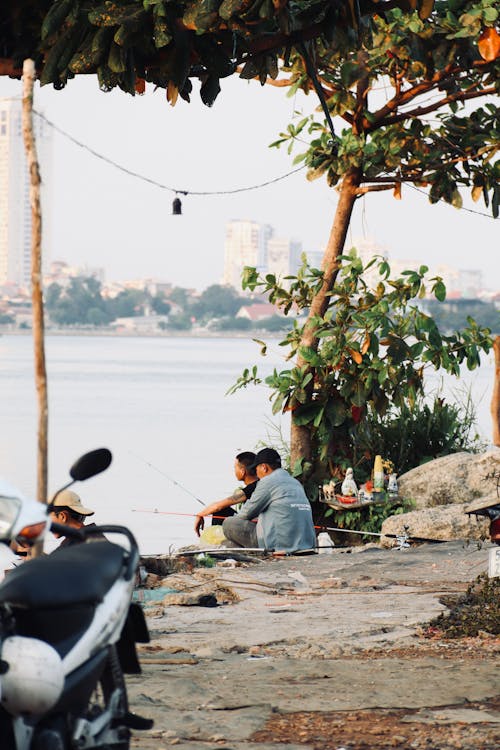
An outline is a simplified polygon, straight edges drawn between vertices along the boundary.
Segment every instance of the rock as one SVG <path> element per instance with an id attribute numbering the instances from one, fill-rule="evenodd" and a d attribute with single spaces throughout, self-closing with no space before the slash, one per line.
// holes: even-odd
<path id="1" fill-rule="evenodd" d="M 398 478 L 399 492 L 400 497 L 414 501 L 418 510 L 431 507 L 470 502 L 476 498 L 491 496 L 496 490 L 497 481 L 494 475 L 500 473 L 500 449 L 494 449 L 485 453 L 475 454 L 464 452 L 454 454 L 436 459 L 413 469 Z"/>
<path id="2" fill-rule="evenodd" d="M 433 507 L 422 510 L 391 516 L 383 521 L 381 534 L 401 534 L 404 530 L 404 526 L 408 527 L 408 535 L 417 537 L 447 541 L 464 539 L 477 540 L 488 538 L 489 519 L 481 518 L 475 519 L 468 516 L 465 512 L 466 503 Z M 381 541 L 384 546 L 389 547 L 394 546 L 394 539 L 382 537 Z"/>

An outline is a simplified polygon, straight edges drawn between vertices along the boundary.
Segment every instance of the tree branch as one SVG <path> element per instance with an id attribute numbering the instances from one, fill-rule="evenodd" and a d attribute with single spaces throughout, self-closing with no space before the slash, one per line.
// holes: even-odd
<path id="1" fill-rule="evenodd" d="M 397 109 L 412 101 L 419 96 L 433 90 L 437 85 L 443 83 L 447 78 L 452 78 L 461 72 L 461 68 L 455 65 L 450 64 L 437 73 L 429 80 L 418 84 L 400 94 L 395 96 L 381 108 L 373 114 L 374 122 L 365 122 L 365 132 L 369 132 L 374 129 L 386 124 L 385 120 Z M 484 67 L 490 63 L 483 61 L 477 61 L 473 67 L 480 69 Z M 391 123 L 397 120 L 389 119 L 386 121 Z M 475 85 L 480 85 L 479 80 Z M 399 118 L 404 120 L 404 115 Z"/>
<path id="2" fill-rule="evenodd" d="M 419 117 L 434 111 L 446 105 L 456 101 L 463 101 L 495 93 L 495 86 L 490 87 L 476 91 L 456 92 L 452 94 L 425 107 L 420 106 L 412 110 L 389 117 L 384 120 L 377 122 L 377 128 L 398 123 L 406 119 Z"/>
<path id="3" fill-rule="evenodd" d="M 357 188 L 355 192 L 356 196 L 361 196 L 367 193 L 374 192 L 378 192 L 388 190 L 393 190 L 397 188 L 397 183 L 392 182 L 390 183 L 381 184 L 373 185 L 369 185 Z"/>

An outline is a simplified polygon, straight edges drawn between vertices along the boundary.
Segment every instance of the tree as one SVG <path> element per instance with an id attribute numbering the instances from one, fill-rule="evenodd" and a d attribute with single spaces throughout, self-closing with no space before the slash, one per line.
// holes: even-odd
<path id="1" fill-rule="evenodd" d="M 46 305 L 52 321 L 61 325 L 102 325 L 109 322 L 113 317 L 108 310 L 107 302 L 101 297 L 101 283 L 93 277 L 76 277 L 71 279 L 67 288 L 63 288 L 57 284 L 50 284 L 46 294 Z"/>
<path id="2" fill-rule="evenodd" d="M 180 287 L 174 287 L 168 296 L 168 300 L 180 306 L 184 310 L 188 307 L 189 299 L 189 293 L 187 289 Z"/>
<path id="3" fill-rule="evenodd" d="M 300 362 L 280 372 L 276 370 L 264 380 L 272 392 L 273 412 L 291 411 L 293 425 L 307 430 L 311 451 L 307 454 L 291 456 L 291 469 L 304 483 L 312 500 L 317 494 L 317 486 L 328 476 L 340 476 L 339 471 L 360 462 L 358 432 L 364 427 L 364 446 L 368 444 L 366 424 L 374 416 L 412 409 L 424 393 L 424 370 L 429 367 L 459 376 L 461 363 L 474 370 L 480 363 L 480 353 L 489 351 L 493 344 L 489 329 L 480 328 L 471 318 L 467 328 L 461 332 L 443 334 L 432 319 L 416 303 L 426 292 L 425 278 L 428 268 L 424 265 L 417 271 L 406 271 L 398 278 L 391 279 L 389 263 L 382 259 L 373 259 L 365 269 L 354 251 L 342 258 L 342 267 L 329 296 L 328 309 L 323 316 L 315 318 L 317 345 L 305 347 L 303 328 L 297 323 L 280 344 L 294 354 L 300 351 Z M 273 274 L 261 279 L 255 269 L 247 269 L 243 287 L 265 289 L 273 300 L 286 308 L 309 309 L 323 284 L 323 272 L 304 265 L 287 289 L 280 286 Z M 262 382 L 255 366 L 244 371 L 232 390 Z M 365 270 L 378 262 L 380 281 L 371 289 L 363 279 Z M 434 277 L 430 282 L 431 292 L 440 299 L 446 293 L 440 277 Z M 372 463 L 378 446 L 371 444 L 371 452 L 360 457 Z"/>
<path id="4" fill-rule="evenodd" d="M 312 376 L 305 390 L 307 402 L 313 398 L 314 369 L 303 353 L 318 350 L 321 330 L 333 298 L 333 293 L 352 212 L 359 198 L 375 191 L 392 190 L 395 198 L 400 199 L 405 184 L 429 188 L 431 203 L 442 199 L 460 208 L 462 188 L 470 188 L 475 201 L 482 197 L 487 205 L 491 201 L 493 216 L 497 217 L 500 199 L 500 161 L 494 161 L 500 142 L 499 109 L 487 99 L 499 91 L 499 67 L 500 39 L 497 31 L 498 15 L 494 0 L 452 0 L 437 3 L 429 19 L 424 22 L 415 14 L 406 16 L 397 8 L 364 20 L 360 42 L 348 35 L 340 36 L 322 50 L 317 49 L 316 65 L 327 119 L 320 123 L 313 117 L 304 119 L 297 125 L 292 124 L 274 145 L 287 144 L 290 151 L 308 133 L 312 137 L 305 150 L 295 160 L 307 164 L 309 180 L 325 176 L 329 184 L 339 192 L 338 203 L 323 261 L 321 275 L 314 279 L 315 291 L 311 298 L 308 318 L 296 344 L 297 368 Z M 293 460 L 311 456 L 311 427 L 292 420 L 291 450 Z M 297 56 L 289 68 L 291 92 L 300 87 L 309 90 L 314 72 L 303 57 Z M 346 126 L 340 135 L 333 133 L 332 115 L 341 118 Z M 481 98 L 485 104 L 471 111 L 470 104 Z M 438 298 L 442 298 L 445 292 L 439 287 Z"/>
<path id="5" fill-rule="evenodd" d="M 192 305 L 191 309 L 196 318 L 205 318 L 234 316 L 244 302 L 232 287 L 215 284 L 205 289 L 197 302 Z"/>
<path id="6" fill-rule="evenodd" d="M 289 321 L 283 316 L 274 315 L 262 319 L 256 322 L 254 326 L 256 328 L 261 329 L 272 332 L 281 331 L 289 327 Z"/>
<path id="7" fill-rule="evenodd" d="M 436 300 L 426 300 L 424 306 L 426 311 L 435 321 L 439 328 L 446 330 L 457 330 L 467 325 L 467 321 L 470 316 L 475 319 L 481 326 L 490 328 L 494 332 L 500 332 L 500 311 L 495 307 L 493 303 L 487 303 L 477 299 L 454 299 L 449 301 L 440 302 Z"/>
<path id="8" fill-rule="evenodd" d="M 192 324 L 190 316 L 185 313 L 181 313 L 169 316 L 166 326 L 168 329 L 182 331 L 189 330 L 192 328 Z"/>
<path id="9" fill-rule="evenodd" d="M 248 318 L 228 317 L 218 319 L 211 327 L 213 330 L 226 331 L 249 331 L 252 327 L 252 323 Z"/>
<path id="10" fill-rule="evenodd" d="M 166 89 L 168 102 L 174 105 L 179 95 L 189 102 L 192 89 L 191 77 L 201 80 L 200 96 L 205 104 L 212 105 L 220 91 L 220 79 L 239 72 L 242 78 L 260 77 L 261 84 L 278 76 L 278 61 L 308 39 L 312 45 L 328 43 L 338 34 L 355 33 L 365 15 L 393 6 L 418 8 L 423 17 L 430 12 L 434 0 L 393 0 L 376 2 L 365 0 L 361 7 L 350 0 L 298 2 L 258 0 L 112 0 L 18 0 L 4 1 L 0 13 L 0 75 L 20 75 L 19 66 L 24 58 L 31 57 L 36 61 L 42 84 L 52 83 L 56 89 L 62 88 L 74 75 L 96 73 L 101 90 L 109 91 L 117 87 L 131 94 L 144 92 L 145 80 Z"/>
<path id="11" fill-rule="evenodd" d="M 168 315 L 171 309 L 171 305 L 168 301 L 166 297 L 163 293 L 159 293 L 151 298 L 151 306 L 154 312 L 159 315 Z"/>
<path id="12" fill-rule="evenodd" d="M 148 294 L 142 290 L 134 289 L 126 289 L 119 292 L 113 299 L 109 300 L 109 310 L 113 318 L 120 317 L 131 317 L 143 314 L 144 307 L 148 300 Z"/>

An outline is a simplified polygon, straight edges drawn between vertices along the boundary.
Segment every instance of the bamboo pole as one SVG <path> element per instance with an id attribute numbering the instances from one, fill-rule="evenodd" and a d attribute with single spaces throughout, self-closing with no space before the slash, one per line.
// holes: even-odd
<path id="1" fill-rule="evenodd" d="M 34 350 L 35 378 L 38 406 L 37 450 L 37 497 L 40 502 L 47 503 L 48 469 L 48 402 L 44 339 L 44 317 L 42 275 L 42 221 L 40 195 L 41 182 L 33 124 L 33 97 L 34 83 L 36 75 L 34 61 L 26 58 L 23 64 L 23 83 L 22 126 L 26 157 L 30 181 L 30 197 L 32 224 L 31 233 L 32 330 Z"/>
<path id="2" fill-rule="evenodd" d="M 495 372 L 492 398 L 490 408 L 492 419 L 492 439 L 493 445 L 500 447 L 500 334 L 494 338 L 493 348 L 495 361 Z"/>

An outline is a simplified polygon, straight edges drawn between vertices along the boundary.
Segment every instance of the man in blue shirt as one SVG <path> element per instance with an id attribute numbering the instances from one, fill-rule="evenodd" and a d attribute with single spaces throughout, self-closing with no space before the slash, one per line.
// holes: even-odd
<path id="1" fill-rule="evenodd" d="M 256 454 L 254 465 L 259 480 L 253 493 L 237 515 L 226 519 L 223 524 L 223 531 L 228 541 L 242 547 L 259 547 L 269 550 L 287 552 L 314 549 L 316 545 L 316 540 L 310 503 L 301 484 L 281 467 L 281 459 L 277 451 L 271 448 L 264 448 Z M 253 523 L 251 519 L 257 519 L 257 524 Z"/>

